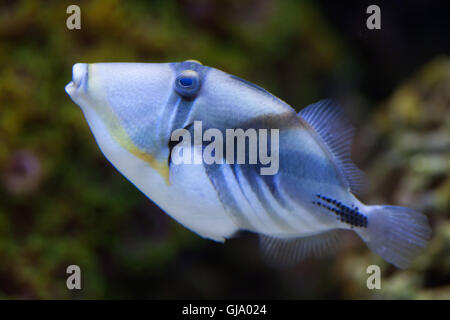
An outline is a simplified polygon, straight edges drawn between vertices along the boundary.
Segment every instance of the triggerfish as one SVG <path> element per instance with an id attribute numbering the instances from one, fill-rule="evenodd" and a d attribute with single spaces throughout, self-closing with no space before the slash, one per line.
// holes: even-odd
<path id="1" fill-rule="evenodd" d="M 372 251 L 399 268 L 407 268 L 425 246 L 431 234 L 427 216 L 406 207 L 383 205 L 365 205 L 356 197 L 363 184 L 363 175 L 350 159 L 353 130 L 338 106 L 330 100 L 322 100 L 305 108 L 298 113 L 289 105 L 262 88 L 238 77 L 191 60 L 177 63 L 116 63 L 74 64 L 72 72 L 72 80 L 66 87 L 66 91 L 75 103 L 79 105 L 102 152 L 117 170 L 175 220 L 202 237 L 222 242 L 244 230 L 258 234 L 263 255 L 269 263 L 279 266 L 291 266 L 306 257 L 328 251 L 341 241 L 339 235 L 345 230 L 356 232 Z M 175 162 L 173 152 L 178 145 L 173 138 L 174 132 L 181 129 L 195 136 L 200 123 L 205 134 L 191 144 L 185 144 L 181 154 L 200 156 L 209 148 L 210 156 L 223 161 Z M 244 144 L 228 148 L 219 146 L 232 141 L 227 136 L 230 129 L 244 132 Z M 270 134 L 252 149 L 251 133 L 262 133 L 265 128 Z M 250 161 L 253 152 L 257 152 L 256 161 Z M 266 144 L 269 151 L 265 154 L 260 152 Z M 239 157 L 239 149 L 245 153 Z"/>

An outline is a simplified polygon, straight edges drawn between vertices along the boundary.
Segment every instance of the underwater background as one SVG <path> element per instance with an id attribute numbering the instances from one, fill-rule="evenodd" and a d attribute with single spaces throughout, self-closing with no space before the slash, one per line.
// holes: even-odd
<path id="1" fill-rule="evenodd" d="M 134 1 L 0 1 L 0 299 L 91 299 L 110 298 L 177 299 L 181 298 L 280 299 L 450 299 L 450 40 L 449 8 L 437 1 L 388 1 L 375 3 L 381 7 L 381 30 L 368 30 L 366 9 L 372 2 L 356 1 L 233 0 L 228 1 L 184 0 Z M 200 238 L 171 219 L 113 168 L 98 149 L 81 111 L 64 92 L 64 87 L 71 79 L 71 66 L 77 62 L 171 62 L 195 59 L 260 85 L 298 110 L 323 98 L 334 97 L 340 101 L 357 130 L 351 158 L 369 175 L 370 187 L 360 198 L 367 204 L 392 204 L 406 206 L 423 211 L 429 218 L 434 233 L 428 247 L 409 269 L 402 271 L 388 264 L 374 254 L 355 236 L 350 236 L 335 255 L 319 259 L 309 259 L 290 270 L 273 270 L 262 263 L 256 237 L 250 233 L 222 244 Z M 73 264 L 79 265 L 82 273 L 82 290 L 66 289 L 66 267 Z M 368 290 L 366 267 L 373 264 L 379 265 L 382 271 L 381 290 Z M 81 30 L 68 30 L 66 7 L 75 3 L 81 7 Z"/>

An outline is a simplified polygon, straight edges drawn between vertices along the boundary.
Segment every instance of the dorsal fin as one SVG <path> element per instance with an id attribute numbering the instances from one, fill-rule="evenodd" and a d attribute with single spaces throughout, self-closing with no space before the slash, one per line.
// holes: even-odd
<path id="1" fill-rule="evenodd" d="M 315 130 L 327 147 L 335 162 L 350 190 L 355 193 L 360 193 L 365 183 L 364 175 L 360 169 L 352 162 L 350 155 L 354 129 L 346 118 L 339 106 L 330 100 L 326 99 L 310 105 L 299 112 L 299 116 L 311 127 Z"/>

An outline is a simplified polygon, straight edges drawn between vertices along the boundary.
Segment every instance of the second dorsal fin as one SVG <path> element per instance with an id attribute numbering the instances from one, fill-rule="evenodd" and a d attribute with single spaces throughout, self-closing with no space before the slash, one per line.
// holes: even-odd
<path id="1" fill-rule="evenodd" d="M 299 112 L 299 116 L 319 135 L 327 147 L 335 162 L 350 190 L 355 193 L 359 193 L 363 187 L 365 183 L 364 175 L 360 169 L 352 162 L 350 155 L 354 129 L 346 118 L 339 106 L 330 100 L 326 99 L 310 105 Z"/>

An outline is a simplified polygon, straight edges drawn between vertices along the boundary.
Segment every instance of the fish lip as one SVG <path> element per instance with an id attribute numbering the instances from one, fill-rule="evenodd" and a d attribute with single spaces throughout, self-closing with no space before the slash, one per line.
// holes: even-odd
<path id="1" fill-rule="evenodd" d="M 65 90 L 68 95 L 71 96 L 75 93 L 76 87 L 75 85 L 72 81 L 70 82 L 65 86 Z"/>
<path id="2" fill-rule="evenodd" d="M 72 81 L 67 84 L 65 88 L 65 91 L 70 95 L 71 95 L 76 92 L 77 89 L 81 88 L 84 83 L 86 82 L 88 74 L 88 65 L 84 63 L 77 63 L 73 65 L 72 70 Z"/>

